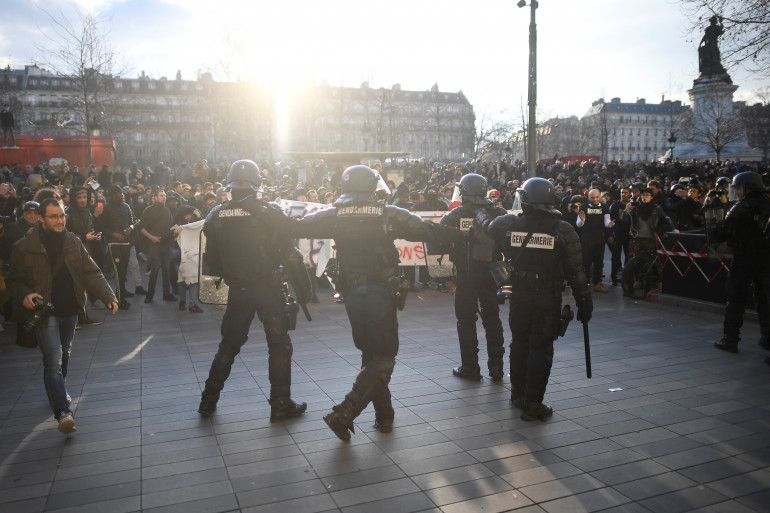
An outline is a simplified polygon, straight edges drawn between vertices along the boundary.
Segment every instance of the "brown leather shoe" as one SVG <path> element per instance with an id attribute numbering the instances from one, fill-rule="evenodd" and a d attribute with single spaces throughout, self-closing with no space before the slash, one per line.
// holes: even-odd
<path id="1" fill-rule="evenodd" d="M 604 293 L 608 293 L 608 289 L 604 287 L 602 283 L 597 283 L 593 288 L 594 291 L 597 292 Z"/>

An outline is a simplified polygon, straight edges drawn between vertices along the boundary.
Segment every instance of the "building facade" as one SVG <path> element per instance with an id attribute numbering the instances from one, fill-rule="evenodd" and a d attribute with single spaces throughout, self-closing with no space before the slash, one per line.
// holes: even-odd
<path id="1" fill-rule="evenodd" d="M 282 99 L 272 88 L 245 82 L 217 82 L 206 72 L 195 80 L 183 80 L 179 72 L 174 79 L 148 77 L 143 72 L 136 78 L 111 78 L 102 81 L 97 94 L 87 98 L 77 78 L 57 76 L 36 66 L 0 70 L 0 94 L 10 105 L 16 119 L 16 133 L 36 135 L 107 135 L 115 140 L 119 162 L 153 165 L 160 161 L 175 162 L 205 158 L 215 163 L 245 157 L 274 160 L 280 159 L 283 151 L 342 151 L 346 152 L 391 151 L 409 152 L 411 156 L 455 160 L 470 158 L 474 142 L 475 118 L 472 106 L 462 92 L 452 93 L 440 92 L 436 84 L 428 91 L 403 91 L 399 85 L 376 89 L 365 83 L 359 88 L 307 85 L 291 92 Z"/>
<path id="2" fill-rule="evenodd" d="M 620 98 L 612 98 L 608 104 L 603 98 L 595 101 L 581 120 L 584 151 L 588 154 L 599 155 L 602 160 L 651 161 L 663 155 L 669 150 L 669 139 L 682 123 L 684 114 L 689 108 L 678 101 L 662 100 L 660 104 L 649 104 L 642 98 L 633 103 L 623 103 Z"/>

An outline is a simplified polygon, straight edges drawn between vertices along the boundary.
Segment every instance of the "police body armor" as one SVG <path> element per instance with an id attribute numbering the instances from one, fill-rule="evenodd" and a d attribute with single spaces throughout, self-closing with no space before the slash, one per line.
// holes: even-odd
<path id="1" fill-rule="evenodd" d="M 344 237 L 335 238 L 341 287 L 344 292 L 362 283 L 371 282 L 387 284 L 392 277 L 399 274 L 399 257 L 391 236 L 387 232 L 388 214 L 399 209 L 376 202 L 365 202 L 361 203 L 350 203 L 315 213 L 317 217 L 334 216 L 335 232 L 344 233 Z"/>
<path id="2" fill-rule="evenodd" d="M 462 233 L 470 233 L 468 241 L 456 242 L 449 251 L 450 258 L 457 268 L 465 270 L 474 263 L 481 264 L 488 264 L 496 259 L 495 242 L 492 238 L 481 230 L 474 226 L 474 220 L 478 210 L 485 209 L 497 216 L 506 213 L 501 209 L 491 206 L 474 206 L 464 205 L 456 208 L 442 218 L 441 224 L 459 228 Z"/>
<path id="3" fill-rule="evenodd" d="M 510 280 L 513 291 L 528 292 L 551 292 L 560 293 L 563 279 L 562 275 L 558 249 L 558 219 L 544 216 L 529 216 L 521 215 L 510 218 L 509 224 L 506 228 L 507 243 L 503 248 L 511 276 Z"/>
<path id="4" fill-rule="evenodd" d="M 233 202 L 228 202 L 214 208 L 208 215 L 203 229 L 207 240 L 206 258 L 211 274 L 224 277 L 226 283 L 230 286 L 241 286 L 251 284 L 269 284 L 280 285 L 280 274 L 275 272 L 280 264 L 277 242 L 274 238 L 274 230 L 265 229 L 265 223 L 270 223 L 270 216 L 276 214 L 265 215 L 253 214 Z M 279 205 L 263 203 L 270 208 L 281 210 Z"/>

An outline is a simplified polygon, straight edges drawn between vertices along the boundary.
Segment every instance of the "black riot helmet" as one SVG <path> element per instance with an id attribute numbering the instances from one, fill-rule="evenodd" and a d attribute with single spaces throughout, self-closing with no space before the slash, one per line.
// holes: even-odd
<path id="1" fill-rule="evenodd" d="M 487 181 L 483 176 L 474 173 L 470 173 L 463 176 L 456 187 L 457 195 L 461 197 L 463 202 L 478 205 L 491 204 L 492 202 L 487 197 L 487 192 L 488 188 Z"/>
<path id="2" fill-rule="evenodd" d="M 517 191 L 517 199 L 525 213 L 530 209 L 534 209 L 554 215 L 560 215 L 560 213 L 554 206 L 556 198 L 554 185 L 550 181 L 536 176 L 525 181 Z M 517 210 L 515 205 L 513 210 Z"/>
<path id="3" fill-rule="evenodd" d="M 733 187 L 738 186 L 743 186 L 745 190 L 764 190 L 765 186 L 761 176 L 757 173 L 752 171 L 745 171 L 747 172 L 742 172 L 735 175 L 731 184 Z"/>
<path id="4" fill-rule="evenodd" d="M 226 178 L 226 184 L 229 189 L 251 189 L 259 192 L 262 181 L 259 169 L 256 163 L 250 160 L 238 160 L 233 163 Z"/>
<path id="5" fill-rule="evenodd" d="M 342 195 L 333 203 L 336 205 L 341 205 L 349 203 L 366 201 L 375 198 L 378 191 L 385 191 L 389 195 L 389 189 L 378 172 L 365 165 L 356 165 L 347 168 L 342 174 L 341 181 Z"/>
<path id="6" fill-rule="evenodd" d="M 747 171 L 736 174 L 733 178 L 733 180 L 729 187 L 728 198 L 732 200 L 743 198 L 751 191 L 763 191 L 765 188 L 762 178 L 759 174 L 752 171 Z"/>

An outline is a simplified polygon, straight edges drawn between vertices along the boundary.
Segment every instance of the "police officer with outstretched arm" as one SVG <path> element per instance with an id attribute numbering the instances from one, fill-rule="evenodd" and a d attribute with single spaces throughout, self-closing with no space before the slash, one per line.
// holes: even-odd
<path id="1" fill-rule="evenodd" d="M 282 289 L 283 275 L 280 267 L 296 250 L 291 239 L 281 232 L 275 219 L 285 216 L 278 205 L 268 203 L 260 199 L 261 178 L 257 164 L 249 160 L 240 160 L 233 163 L 227 177 L 227 186 L 231 189 L 232 200 L 217 206 L 208 215 L 203 228 L 206 238 L 206 257 L 211 275 L 223 277 L 228 287 L 228 302 L 221 326 L 222 338 L 202 394 L 199 413 L 207 417 L 213 413 L 235 358 L 246 341 L 255 313 L 263 324 L 267 343 L 270 389 L 271 421 L 279 421 L 298 416 L 306 410 L 306 403 L 297 403 L 291 399 L 291 361 L 293 349 L 288 332 L 288 322 L 284 311 L 285 297 Z M 309 290 L 309 280 L 304 286 Z"/>
<path id="2" fill-rule="evenodd" d="M 479 210 L 484 210 L 491 219 L 507 213 L 504 209 L 494 206 L 487 196 L 487 181 L 483 176 L 472 173 L 463 176 L 457 186 L 454 201 L 461 198 L 462 204 L 443 217 L 441 221 L 442 225 L 455 227 L 468 234 L 467 239 L 453 244 L 449 251 L 450 258 L 456 268 L 455 311 L 461 358 L 461 365 L 452 370 L 454 375 L 465 379 L 480 380 L 481 376 L 478 358 L 478 340 L 476 327 L 477 313 L 480 314 L 486 335 L 489 377 L 496 381 L 503 378 L 504 337 L 502 324 L 499 317 L 499 306 L 497 298 L 497 287 L 489 270 L 490 262 L 500 259 L 500 252 L 495 250 L 495 242 L 477 227 L 474 220 Z"/>
<path id="3" fill-rule="evenodd" d="M 516 201 L 520 204 L 523 213 L 519 215 L 508 214 L 494 219 L 484 210 L 479 210 L 476 219 L 480 227 L 495 240 L 507 259 L 512 291 L 509 316 L 512 339 L 510 356 L 511 376 L 511 403 L 522 411 L 521 418 L 528 421 L 537 419 L 545 420 L 554 412 L 543 400 L 553 361 L 553 346 L 560 324 L 563 280 L 567 279 L 577 302 L 578 320 L 589 322 L 593 308 L 591 294 L 582 265 L 580 241 L 572 226 L 560 219 L 560 212 L 553 206 L 556 199 L 553 184 L 542 178 L 529 178 L 517 191 Z"/>
<path id="4" fill-rule="evenodd" d="M 341 178 L 342 194 L 332 207 L 309 214 L 299 221 L 289 220 L 284 231 L 294 237 L 334 239 L 337 253 L 340 286 L 345 298 L 345 306 L 352 329 L 354 344 L 362 353 L 362 366 L 350 393 L 323 418 L 332 431 L 343 441 L 348 441 L 354 429 L 354 420 L 371 401 L 375 410 L 375 426 L 381 433 L 391 432 L 394 416 L 389 385 L 399 347 L 397 309 L 402 308 L 409 284 L 402 276 L 397 249 L 393 243 L 394 239 L 443 242 L 463 239 L 462 233 L 458 230 L 425 221 L 403 209 L 386 205 L 377 198 L 378 191 L 390 193 L 379 173 L 364 165 L 356 165 L 345 170 Z"/>

